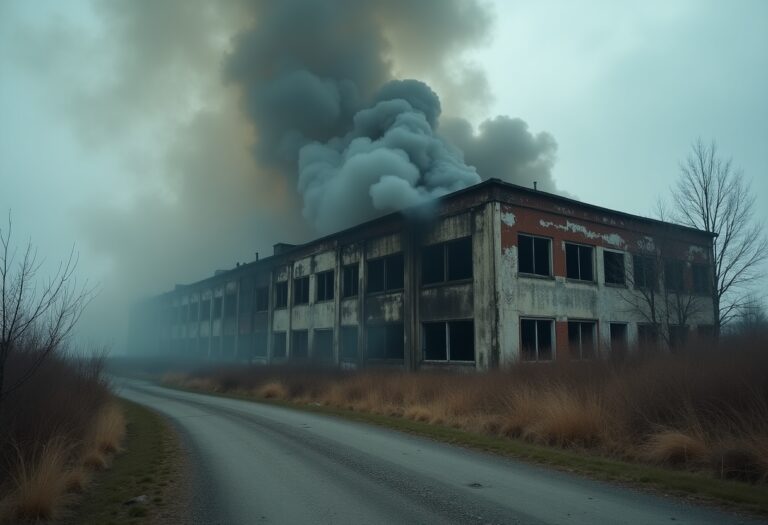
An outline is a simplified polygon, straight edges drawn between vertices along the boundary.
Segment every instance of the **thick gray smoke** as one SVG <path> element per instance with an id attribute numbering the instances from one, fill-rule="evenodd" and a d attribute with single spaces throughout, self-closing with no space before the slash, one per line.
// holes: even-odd
<path id="1" fill-rule="evenodd" d="M 318 231 L 329 233 L 385 212 L 418 206 L 492 176 L 528 185 L 536 179 L 543 189 L 555 190 L 550 174 L 557 145 L 548 134 L 532 135 L 523 120 L 501 117 L 485 122 L 476 136 L 467 120 L 452 118 L 443 137 L 438 132 L 441 105 L 438 96 L 422 81 L 393 79 L 392 34 L 409 40 L 417 63 L 425 64 L 424 50 L 429 50 L 436 64 L 444 64 L 455 50 L 449 35 L 441 35 L 447 46 L 441 49 L 430 40 L 436 30 L 432 18 L 439 14 L 455 32 L 457 42 L 481 38 L 486 21 L 476 4 L 457 1 L 393 2 L 384 0 L 348 1 L 289 0 L 254 4 L 254 24 L 239 35 L 227 68 L 227 76 L 241 88 L 243 107 L 253 121 L 258 134 L 254 153 L 261 164 L 276 170 L 295 183 L 303 200 L 303 215 Z M 482 78 L 474 69 L 468 72 Z"/>
<path id="2" fill-rule="evenodd" d="M 555 189 L 550 172 L 556 147 L 549 135 L 531 135 L 524 122 L 498 118 L 483 125 L 477 135 L 468 121 L 444 116 L 475 114 L 490 102 L 489 86 L 480 67 L 467 58 L 467 51 L 486 43 L 491 33 L 491 11 L 480 0 L 235 0 L 213 4 L 204 0 L 81 0 L 90 19 L 82 25 L 75 16 L 53 17 L 43 25 L 8 23 L 14 45 L 0 50 L 30 76 L 47 111 L 64 117 L 79 141 L 84 165 L 101 167 L 99 158 L 113 159 L 94 183 L 77 187 L 82 197 L 71 207 L 80 227 L 72 236 L 84 254 L 108 270 L 99 276 L 104 290 L 84 319 L 85 331 L 101 341 L 109 337 L 119 340 L 128 305 L 139 295 L 150 294 L 253 258 L 255 251 L 267 252 L 274 241 L 303 242 L 320 232 L 335 230 L 395 209 L 409 207 L 492 176 L 528 185 L 534 175 L 542 188 Z"/>
<path id="3" fill-rule="evenodd" d="M 386 83 L 376 97 L 372 107 L 361 110 L 354 116 L 352 129 L 346 136 L 323 143 L 311 143 L 301 148 L 299 155 L 299 188 L 304 200 L 304 216 L 321 231 L 333 231 L 362 220 L 371 215 L 371 209 L 381 212 L 417 207 L 446 194 L 479 182 L 480 178 L 475 169 L 465 164 L 459 151 L 437 136 L 434 130 L 440 111 L 439 98 L 426 84 L 413 80 Z"/>

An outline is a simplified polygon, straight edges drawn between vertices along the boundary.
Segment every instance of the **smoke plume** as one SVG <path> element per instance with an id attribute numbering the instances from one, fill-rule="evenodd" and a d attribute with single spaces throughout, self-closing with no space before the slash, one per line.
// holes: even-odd
<path id="1" fill-rule="evenodd" d="M 546 133 L 532 134 L 523 120 L 498 117 L 485 121 L 477 131 L 462 115 L 477 115 L 491 100 L 487 79 L 467 53 L 488 41 L 492 29 L 490 9 L 480 0 L 240 0 L 212 4 L 201 0 L 123 1 L 83 0 L 90 22 L 83 27 L 69 15 L 52 19 L 47 26 L 14 24 L 13 41 L 21 43 L 14 59 L 35 80 L 51 109 L 65 115 L 86 156 L 115 159 L 101 179 L 85 186 L 76 211 L 84 246 L 107 266 L 102 295 L 86 321 L 97 335 L 114 332 L 114 326 L 125 320 L 125 307 L 139 294 L 155 293 L 176 283 L 200 279 L 216 268 L 228 268 L 279 241 L 301 242 L 392 211 L 426 204 L 443 195 L 493 176 L 526 185 L 536 179 L 542 189 L 557 190 L 551 175 L 557 143 Z"/>

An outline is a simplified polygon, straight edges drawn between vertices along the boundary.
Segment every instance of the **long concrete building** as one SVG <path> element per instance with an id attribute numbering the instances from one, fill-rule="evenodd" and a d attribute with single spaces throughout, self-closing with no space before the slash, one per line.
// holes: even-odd
<path id="1" fill-rule="evenodd" d="M 439 199 L 431 222 L 413 221 L 404 213 L 393 213 L 302 245 L 275 244 L 274 254 L 217 274 L 138 303 L 132 311 L 130 347 L 135 353 L 271 363 L 313 361 L 337 366 L 392 365 L 411 370 L 447 366 L 489 369 L 516 362 L 619 357 L 638 346 L 673 349 L 687 338 L 711 333 L 713 323 L 712 289 L 712 236 L 706 232 L 612 210 L 492 179 Z"/>

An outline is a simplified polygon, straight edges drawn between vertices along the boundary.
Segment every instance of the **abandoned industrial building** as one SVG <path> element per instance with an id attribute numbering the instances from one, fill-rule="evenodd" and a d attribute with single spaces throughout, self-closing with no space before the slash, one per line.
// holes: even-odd
<path id="1" fill-rule="evenodd" d="M 130 347 L 140 353 L 269 363 L 310 361 L 343 366 L 394 365 L 413 370 L 447 365 L 491 369 L 518 361 L 542 361 L 620 356 L 641 344 L 673 349 L 687 338 L 708 333 L 713 325 L 712 286 L 712 235 L 701 231 L 598 207 L 563 197 L 492 179 L 441 198 L 430 223 L 410 221 L 406 213 L 393 213 L 303 245 L 275 244 L 274 254 L 214 275 L 136 304 L 132 312 Z"/>

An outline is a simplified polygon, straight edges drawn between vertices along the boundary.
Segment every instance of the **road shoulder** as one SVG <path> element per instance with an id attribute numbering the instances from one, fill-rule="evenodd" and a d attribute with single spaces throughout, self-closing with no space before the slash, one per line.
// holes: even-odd
<path id="1" fill-rule="evenodd" d="M 135 403 L 121 399 L 120 403 L 127 420 L 127 432 L 123 451 L 116 456 L 110 468 L 98 474 L 85 496 L 72 507 L 63 523 L 67 525 L 80 524 L 84 525 L 161 524 L 175 525 L 189 523 L 187 511 L 190 496 L 188 466 L 182 451 L 179 437 L 166 420 L 154 412 Z"/>

